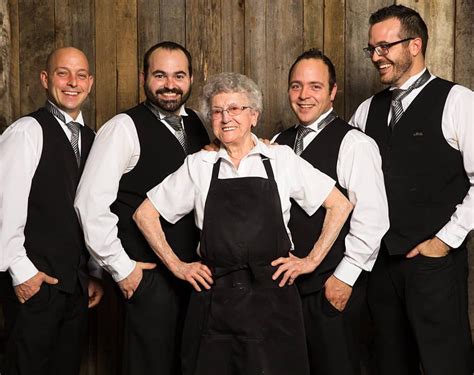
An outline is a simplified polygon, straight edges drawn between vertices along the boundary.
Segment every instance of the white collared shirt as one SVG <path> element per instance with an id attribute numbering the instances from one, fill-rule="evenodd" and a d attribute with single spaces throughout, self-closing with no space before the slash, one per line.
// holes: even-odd
<path id="1" fill-rule="evenodd" d="M 349 231 L 345 239 L 345 255 L 334 272 L 335 277 L 347 284 L 353 286 L 362 271 L 371 271 L 379 251 L 381 240 L 389 227 L 388 207 L 381 164 L 381 160 L 377 144 L 369 137 L 357 130 L 351 130 L 344 137 L 340 145 L 336 167 L 336 171 L 339 185 L 348 191 L 348 200 L 354 205 L 351 217 Z M 331 108 L 313 123 L 306 126 L 313 130 L 303 139 L 303 150 L 322 132 L 317 126 L 334 110 Z M 276 139 L 279 134 L 277 134 L 272 141 Z"/>
<path id="2" fill-rule="evenodd" d="M 184 164 L 176 171 L 147 193 L 148 197 L 162 216 L 169 222 L 174 223 L 194 209 L 196 227 L 202 229 L 204 218 L 204 208 L 210 185 L 214 163 L 222 157 L 218 178 L 221 179 L 251 177 L 257 177 L 268 178 L 260 155 L 269 158 L 272 167 L 280 198 L 283 218 L 286 229 L 291 239 L 291 235 L 288 229 L 291 205 L 290 198 L 294 199 L 307 214 L 311 215 L 320 207 L 335 185 L 335 181 L 298 156 L 287 146 L 267 146 L 252 135 L 255 146 L 240 162 L 238 169 L 234 167 L 226 151 L 223 147 L 217 152 L 201 151 L 187 157 Z"/>
<path id="3" fill-rule="evenodd" d="M 14 285 L 19 285 L 34 276 L 38 271 L 28 257 L 24 245 L 25 239 L 24 230 L 27 220 L 28 200 L 32 181 L 41 157 L 43 146 L 43 134 L 41 126 L 34 117 L 25 116 L 12 123 L 0 137 L 0 267 L 3 272 L 8 269 Z M 65 117 L 66 122 L 74 121 L 84 126 L 84 121 L 81 112 L 76 119 L 72 119 L 67 113 L 57 108 Z M 59 118 L 55 117 L 70 141 L 72 135 L 71 131 Z"/>
<path id="4" fill-rule="evenodd" d="M 456 248 L 460 246 L 469 232 L 474 229 L 474 111 L 474 91 L 460 85 L 453 85 L 447 97 L 443 111 L 441 122 L 443 136 L 449 145 L 461 153 L 465 170 L 470 182 L 470 188 L 462 203 L 458 205 L 450 221 L 435 235 L 451 247 Z M 373 96 L 360 105 L 350 120 L 350 124 L 365 131 L 368 114 Z M 415 89 L 401 101 L 405 111 L 424 87 L 436 77 L 432 75 L 426 83 L 420 87 Z M 406 81 L 400 88 L 405 90 L 424 73 L 425 69 Z M 391 115 L 390 112 L 387 119 L 387 126 L 389 126 Z"/>
<path id="5" fill-rule="evenodd" d="M 97 133 L 78 187 L 75 203 L 75 208 L 83 227 L 87 249 L 95 260 L 110 273 L 115 281 L 123 280 L 132 272 L 135 266 L 135 261 L 130 258 L 124 249 L 118 235 L 117 223 L 119 218 L 110 209 L 111 204 L 116 200 L 121 176 L 133 170 L 140 157 L 140 143 L 135 125 L 131 117 L 124 112 L 115 116 L 104 124 Z M 160 112 L 160 118 L 162 122 L 174 136 L 176 132 L 164 119 L 165 115 Z M 183 105 L 178 113 L 182 116 L 188 116 Z"/>

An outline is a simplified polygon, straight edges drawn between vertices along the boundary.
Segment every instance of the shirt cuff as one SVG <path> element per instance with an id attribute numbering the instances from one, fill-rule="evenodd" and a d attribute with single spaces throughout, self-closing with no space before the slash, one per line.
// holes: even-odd
<path id="1" fill-rule="evenodd" d="M 25 282 L 37 274 L 39 271 L 26 255 L 20 258 L 10 265 L 9 270 L 10 275 L 12 279 L 13 286 L 19 285 Z"/>
<path id="2" fill-rule="evenodd" d="M 355 283 L 357 279 L 362 271 L 362 269 L 355 265 L 351 263 L 344 257 L 339 264 L 334 272 L 334 276 L 338 279 L 351 286 L 352 287 Z"/>
<path id="3" fill-rule="evenodd" d="M 461 228 L 455 226 L 449 223 L 439 231 L 436 235 L 438 238 L 449 246 L 454 249 L 458 248 L 462 244 L 466 237 L 468 232 L 465 231 Z"/>
<path id="4" fill-rule="evenodd" d="M 115 282 L 122 281 L 124 279 L 134 270 L 136 263 L 135 261 L 130 259 L 130 258 L 123 249 L 116 259 L 108 265 L 104 265 L 103 267 L 106 271 L 110 273 Z"/>
<path id="5" fill-rule="evenodd" d="M 87 264 L 89 276 L 91 276 L 97 279 L 102 280 L 103 278 L 103 270 L 95 259 L 91 256 L 89 259 L 88 264 Z"/>

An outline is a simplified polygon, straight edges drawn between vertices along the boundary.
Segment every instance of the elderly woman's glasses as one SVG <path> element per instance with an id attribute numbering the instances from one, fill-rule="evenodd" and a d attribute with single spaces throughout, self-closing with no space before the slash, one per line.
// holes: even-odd
<path id="1" fill-rule="evenodd" d="M 210 112 L 213 119 L 218 119 L 222 117 L 224 112 L 227 112 L 229 116 L 233 117 L 238 115 L 242 113 L 245 109 L 252 108 L 249 106 L 239 106 L 233 105 L 226 108 L 227 109 L 221 108 L 212 108 Z"/>
<path id="2" fill-rule="evenodd" d="M 410 37 L 408 38 L 390 43 L 382 44 L 379 45 L 374 47 L 372 46 L 368 46 L 364 48 L 363 49 L 364 53 L 367 58 L 371 58 L 374 52 L 379 56 L 384 56 L 388 54 L 389 52 L 390 47 L 391 47 L 404 42 L 415 39 L 414 37 Z"/>

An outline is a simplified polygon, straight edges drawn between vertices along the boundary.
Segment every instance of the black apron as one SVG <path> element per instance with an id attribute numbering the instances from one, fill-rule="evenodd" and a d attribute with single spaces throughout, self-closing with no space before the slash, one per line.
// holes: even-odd
<path id="1" fill-rule="evenodd" d="M 204 212 L 204 221 L 201 236 L 201 253 L 204 263 L 209 266 L 213 274 L 214 283 L 209 291 L 193 292 L 187 314 L 183 340 L 183 374 L 188 375 L 253 375 L 259 374 L 282 375 L 308 375 L 309 371 L 300 298 L 294 285 L 281 288 L 270 278 L 277 268 L 269 264 L 280 256 L 289 256 L 290 242 L 283 221 L 280 200 L 270 161 L 262 157 L 268 179 L 257 177 L 218 179 L 221 158 L 215 163 Z"/>

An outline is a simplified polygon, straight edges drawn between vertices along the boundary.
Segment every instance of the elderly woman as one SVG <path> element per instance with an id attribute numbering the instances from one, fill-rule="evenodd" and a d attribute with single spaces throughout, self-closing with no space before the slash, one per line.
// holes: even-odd
<path id="1" fill-rule="evenodd" d="M 185 325 L 183 343 L 183 371 L 185 375 L 236 374 L 304 375 L 309 374 L 300 300 L 293 280 L 301 274 L 312 272 L 328 252 L 351 209 L 351 205 L 334 186 L 334 181 L 297 156 L 286 146 L 266 146 L 250 131 L 256 126 L 262 110 L 262 93 L 254 82 L 242 74 L 224 73 L 211 78 L 204 88 L 204 111 L 210 119 L 214 133 L 221 143 L 220 151 L 201 151 L 187 157 L 183 166 L 148 193 L 148 197 L 136 211 L 134 218 L 155 252 L 175 276 L 192 284 L 195 290 L 191 297 Z M 288 227 L 291 197 L 311 216 L 322 204 L 327 210 L 323 231 L 308 257 L 301 259 L 290 254 L 291 242 Z M 203 262 L 183 263 L 175 254 L 166 241 L 158 219 L 160 215 L 173 224 L 194 209 L 196 224 L 201 230 L 200 254 Z"/>

